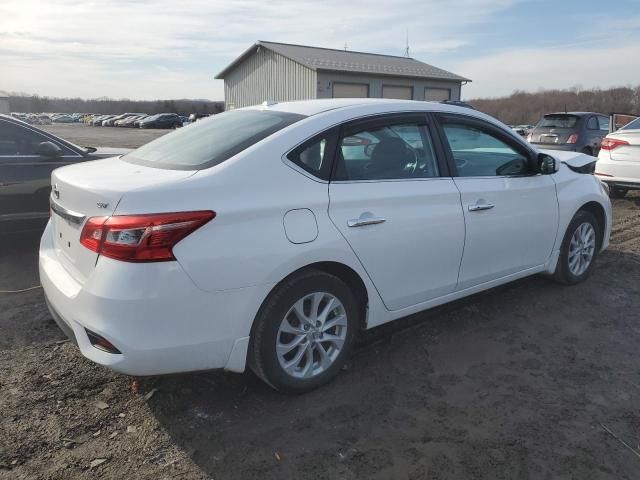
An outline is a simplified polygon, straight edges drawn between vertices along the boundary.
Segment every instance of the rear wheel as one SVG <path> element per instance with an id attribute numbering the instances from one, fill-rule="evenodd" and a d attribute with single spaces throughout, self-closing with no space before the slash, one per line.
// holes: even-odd
<path id="1" fill-rule="evenodd" d="M 258 376 L 275 389 L 290 393 L 302 393 L 316 388 L 332 379 L 342 368 L 352 349 L 353 337 L 358 324 L 359 308 L 355 297 L 347 285 L 337 277 L 322 271 L 308 270 L 295 275 L 283 282 L 269 297 L 257 317 L 251 341 L 249 363 L 252 369 Z"/>
<path id="2" fill-rule="evenodd" d="M 623 188 L 614 186 L 610 188 L 610 197 L 613 198 L 621 198 L 625 197 L 628 192 L 628 189 Z"/>
<path id="3" fill-rule="evenodd" d="M 586 147 L 582 149 L 581 153 L 591 156 L 593 156 L 593 152 L 591 148 L 590 147 Z"/>
<path id="4" fill-rule="evenodd" d="M 564 236 L 554 278 L 561 283 L 568 284 L 576 284 L 585 280 L 591 272 L 600 247 L 600 228 L 593 214 L 582 209 L 573 218 Z"/>

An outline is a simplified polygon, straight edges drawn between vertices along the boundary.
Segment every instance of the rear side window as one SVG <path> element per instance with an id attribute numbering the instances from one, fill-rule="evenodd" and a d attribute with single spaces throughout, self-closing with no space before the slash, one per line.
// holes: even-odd
<path id="1" fill-rule="evenodd" d="M 587 128 L 591 130 L 599 130 L 598 122 L 595 116 L 594 117 L 590 117 L 587 124 Z"/>
<path id="2" fill-rule="evenodd" d="M 599 129 L 603 131 L 604 131 L 608 132 L 610 124 L 610 120 L 608 117 L 602 116 L 598 116 Z"/>
<path id="3" fill-rule="evenodd" d="M 574 115 L 560 114 L 554 114 L 552 115 L 545 115 L 543 119 L 538 123 L 537 128 L 575 128 L 577 125 L 580 118 Z"/>
<path id="4" fill-rule="evenodd" d="M 328 180 L 330 175 L 331 167 L 331 163 L 335 150 L 335 145 L 337 133 L 337 129 L 332 129 L 307 141 L 289 153 L 286 157 L 292 162 L 313 175 L 324 180 Z"/>
<path id="5" fill-rule="evenodd" d="M 624 126 L 620 129 L 623 130 L 640 129 L 640 118 L 637 118 Z"/>
<path id="6" fill-rule="evenodd" d="M 306 117 L 292 113 L 257 110 L 235 110 L 222 113 L 200 121 L 159 138 L 121 157 L 127 162 L 158 168 L 182 170 L 192 170 L 208 168 L 219 164 L 274 133 Z"/>

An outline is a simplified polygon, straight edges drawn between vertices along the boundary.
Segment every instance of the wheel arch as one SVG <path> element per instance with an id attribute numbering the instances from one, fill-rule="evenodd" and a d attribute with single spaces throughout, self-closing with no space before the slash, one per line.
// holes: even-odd
<path id="1" fill-rule="evenodd" d="M 590 213 L 595 217 L 598 224 L 599 229 L 598 234 L 598 248 L 600 249 L 603 244 L 607 223 L 606 215 L 604 207 L 597 201 L 589 201 L 581 206 L 576 213 L 580 211 L 586 211 Z"/>
<path id="2" fill-rule="evenodd" d="M 337 277 L 346 283 L 353 291 L 361 308 L 360 315 L 361 328 L 366 328 L 367 324 L 367 313 L 369 302 L 369 294 L 365 283 L 361 276 L 351 267 L 342 262 L 334 261 L 319 261 L 302 266 L 291 272 L 274 285 L 263 300 L 252 322 L 250 335 L 253 339 L 253 334 L 257 319 L 260 315 L 269 300 L 279 287 L 293 276 L 308 270 L 316 270 L 331 274 Z"/>

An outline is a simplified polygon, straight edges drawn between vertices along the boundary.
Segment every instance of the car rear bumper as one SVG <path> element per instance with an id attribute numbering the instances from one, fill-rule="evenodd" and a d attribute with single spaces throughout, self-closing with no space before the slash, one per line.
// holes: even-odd
<path id="1" fill-rule="evenodd" d="M 49 225 L 42 236 L 39 258 L 40 279 L 51 314 L 60 327 L 78 346 L 82 354 L 88 359 L 122 373 L 139 376 L 224 368 L 243 372 L 251 325 L 259 305 L 249 300 L 259 297 L 266 288 L 253 287 L 213 292 L 199 290 L 177 262 L 136 264 L 100 258 L 94 271 L 83 285 L 79 284 L 58 260 Z M 88 332 L 101 336 L 117 348 L 120 353 L 109 353 L 92 345 Z"/>

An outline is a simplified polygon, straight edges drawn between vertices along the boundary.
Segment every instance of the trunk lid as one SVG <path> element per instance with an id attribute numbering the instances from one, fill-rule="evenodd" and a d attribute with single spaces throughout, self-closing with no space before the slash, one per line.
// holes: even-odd
<path id="1" fill-rule="evenodd" d="M 80 235 L 84 224 L 89 217 L 108 217 L 114 212 L 120 200 L 125 193 L 142 188 L 164 183 L 178 181 L 192 176 L 196 171 L 158 169 L 136 165 L 114 158 L 103 160 L 91 161 L 57 169 L 52 174 L 51 219 L 56 253 L 60 261 L 67 270 L 79 283 L 83 284 L 95 267 L 99 255 L 80 244 Z"/>

